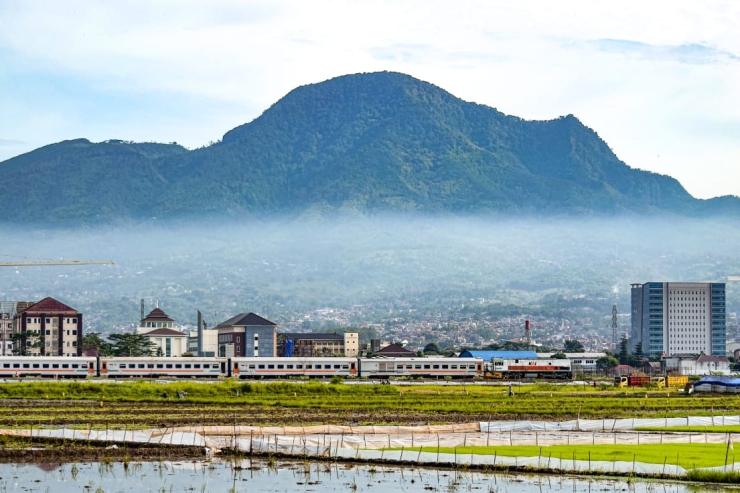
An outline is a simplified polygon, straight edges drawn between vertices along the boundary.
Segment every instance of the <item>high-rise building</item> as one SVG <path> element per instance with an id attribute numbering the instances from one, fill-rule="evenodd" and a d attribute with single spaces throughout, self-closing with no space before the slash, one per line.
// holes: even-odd
<path id="1" fill-rule="evenodd" d="M 628 343 L 629 349 L 634 353 L 639 343 L 642 343 L 642 352 L 646 355 L 701 354 L 725 356 L 726 348 L 726 328 L 725 283 L 675 283 L 649 282 L 644 284 L 632 284 L 631 295 L 631 331 Z"/>

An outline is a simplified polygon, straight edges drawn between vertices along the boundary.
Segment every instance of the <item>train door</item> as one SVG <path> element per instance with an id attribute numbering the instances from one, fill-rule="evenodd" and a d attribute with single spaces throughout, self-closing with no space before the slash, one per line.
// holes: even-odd
<path id="1" fill-rule="evenodd" d="M 478 376 L 481 376 L 483 372 L 482 367 L 483 366 L 482 362 L 476 362 L 476 372 Z"/>
<path id="2" fill-rule="evenodd" d="M 90 361 L 89 363 L 88 361 L 88 375 L 93 375 L 94 373 L 94 362 Z"/>
<path id="3" fill-rule="evenodd" d="M 354 361 L 350 363 L 350 374 L 351 376 L 355 376 L 357 372 L 356 366 L 356 362 Z"/>
<path id="4" fill-rule="evenodd" d="M 221 362 L 220 363 L 220 372 L 222 375 L 226 375 L 227 373 L 227 366 L 226 368 L 227 363 L 223 361 Z"/>
<path id="5" fill-rule="evenodd" d="M 239 364 L 237 361 L 233 361 L 232 359 L 233 367 L 232 365 L 233 371 L 233 375 L 235 376 L 239 376 Z"/>
<path id="6" fill-rule="evenodd" d="M 101 363 L 101 375 L 107 375 L 107 362 L 106 360 L 102 360 Z"/>

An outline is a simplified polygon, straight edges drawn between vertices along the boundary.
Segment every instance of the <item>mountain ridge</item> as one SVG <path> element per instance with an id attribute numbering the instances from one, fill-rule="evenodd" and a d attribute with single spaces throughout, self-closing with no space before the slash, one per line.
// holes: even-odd
<path id="1" fill-rule="evenodd" d="M 392 71 L 343 76 L 294 89 L 256 118 L 225 133 L 221 142 L 191 151 L 175 144 L 134 143 L 112 140 L 94 144 L 83 138 L 52 144 L 0 163 L 4 172 L 29 178 L 0 185 L 1 209 L 9 222 L 82 223 L 214 215 L 226 216 L 344 212 L 373 213 L 378 211 L 437 213 L 575 214 L 662 213 L 685 215 L 734 214 L 740 211 L 740 199 L 730 196 L 705 200 L 695 199 L 672 177 L 631 168 L 621 161 L 597 134 L 572 115 L 545 121 L 529 121 L 503 114 L 494 108 L 462 100 L 432 84 Z"/>

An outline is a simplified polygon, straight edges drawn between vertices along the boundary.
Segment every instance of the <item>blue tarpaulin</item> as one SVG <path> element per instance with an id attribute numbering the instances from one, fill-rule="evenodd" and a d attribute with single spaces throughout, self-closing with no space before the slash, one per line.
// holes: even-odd
<path id="1" fill-rule="evenodd" d="M 734 377 L 723 377 L 709 376 L 705 376 L 693 385 L 697 387 L 704 384 L 711 385 L 718 385 L 728 387 L 740 387 L 740 378 Z"/>

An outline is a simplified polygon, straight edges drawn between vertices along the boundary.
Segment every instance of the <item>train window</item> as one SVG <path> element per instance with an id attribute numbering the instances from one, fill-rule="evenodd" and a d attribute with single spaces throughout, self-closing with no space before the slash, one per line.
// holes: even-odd
<path id="1" fill-rule="evenodd" d="M 295 368 L 299 369 L 303 369 L 303 365 L 299 364 L 295 366 L 297 367 Z"/>
<path id="2" fill-rule="evenodd" d="M 468 365 L 468 368 L 471 369 L 476 369 L 475 365 Z"/>
<path id="3" fill-rule="evenodd" d="M 331 369 L 331 365 L 327 364 L 323 366 L 325 367 L 323 368 L 327 369 Z"/>
<path id="4" fill-rule="evenodd" d="M 216 369 L 220 368 L 219 367 L 218 363 L 214 363 L 213 365 L 212 363 L 212 368 Z"/>
<path id="5" fill-rule="evenodd" d="M 258 369 L 265 369 L 265 365 L 263 364 L 259 364 L 258 367 Z"/>
<path id="6" fill-rule="evenodd" d="M 147 366 L 146 365 L 142 363 L 140 363 L 139 365 L 138 363 L 138 368 L 143 369 Z"/>
<path id="7" fill-rule="evenodd" d="M 441 365 L 442 370 L 443 369 L 449 369 L 448 367 L 450 366 L 448 365 L 444 364 L 446 365 Z"/>
<path id="8" fill-rule="evenodd" d="M 433 369 L 439 369 L 439 365 L 438 364 L 434 364 L 436 365 L 433 365 Z"/>
<path id="9" fill-rule="evenodd" d="M 422 367 L 422 365 L 418 364 L 417 364 L 413 367 L 416 369 L 421 369 Z"/>
<path id="10" fill-rule="evenodd" d="M 69 368 L 69 364 L 64 363 L 60 366 L 64 369 L 65 369 Z"/>
<path id="11" fill-rule="evenodd" d="M 289 369 L 293 369 L 294 367 L 294 365 L 290 364 L 286 365 L 286 368 Z"/>
<path id="12" fill-rule="evenodd" d="M 341 365 L 337 365 L 339 364 L 335 365 L 334 364 L 334 369 L 340 369 L 341 367 Z"/>
<path id="13" fill-rule="evenodd" d="M 49 368 L 49 364 L 48 363 L 46 364 L 42 364 L 42 368 Z"/>
<path id="14" fill-rule="evenodd" d="M 430 369 L 431 367 L 431 365 L 427 364 L 422 365 L 424 366 L 424 369 Z"/>
<path id="15" fill-rule="evenodd" d="M 267 367 L 269 369 L 274 369 L 275 367 L 275 365 L 273 364 L 268 364 Z"/>
<path id="16" fill-rule="evenodd" d="M 164 366 L 168 369 L 172 369 L 173 365 L 171 364 L 167 364 Z"/>
<path id="17" fill-rule="evenodd" d="M 450 365 L 450 369 L 457 369 L 457 365 Z M 463 367 L 464 369 L 464 366 Z"/>
<path id="18" fill-rule="evenodd" d="M 35 363 L 31 366 L 34 368 L 39 368 L 39 364 L 37 363 Z"/>
<path id="19" fill-rule="evenodd" d="M 284 369 L 284 365 L 282 364 L 278 364 L 277 367 L 279 369 Z"/>
<path id="20" fill-rule="evenodd" d="M 312 365 L 311 364 L 307 364 L 306 367 L 306 369 L 312 369 Z"/>
<path id="21" fill-rule="evenodd" d="M 14 363 L 13 366 L 13 368 L 20 368 L 20 364 L 16 363 Z"/>
<path id="22" fill-rule="evenodd" d="M 119 367 L 123 369 L 126 368 L 126 364 L 125 363 L 121 363 L 120 365 L 119 363 Z"/>
<path id="23" fill-rule="evenodd" d="M 154 368 L 154 364 L 150 363 L 148 365 L 147 363 L 147 367 L 148 369 L 152 369 Z"/>
<path id="24" fill-rule="evenodd" d="M 3 368 L 10 368 L 10 364 L 8 363 L 4 363 L 3 366 Z"/>
<path id="25" fill-rule="evenodd" d="M 503 362 L 501 361 L 498 361 L 494 362 L 494 365 L 498 366 L 502 366 L 503 364 Z"/>
<path id="26" fill-rule="evenodd" d="M 177 369 L 181 369 L 182 368 L 182 364 L 175 364 L 175 368 Z"/>
<path id="27" fill-rule="evenodd" d="M 184 364 L 184 368 L 189 369 L 193 368 L 192 367 L 192 365 L 190 364 Z"/>
<path id="28" fill-rule="evenodd" d="M 52 364 L 52 368 L 58 369 L 59 368 L 59 364 Z"/>
<path id="29" fill-rule="evenodd" d="M 256 365 L 254 364 L 249 364 L 248 367 L 250 369 L 255 369 Z"/>
<path id="30" fill-rule="evenodd" d="M 349 369 L 349 365 L 345 365 L 347 364 L 341 366 L 343 367 L 341 368 L 345 369 Z"/>
<path id="31" fill-rule="evenodd" d="M 156 368 L 160 369 L 164 368 L 164 365 L 162 364 L 156 364 Z"/>
<path id="32" fill-rule="evenodd" d="M 201 365 L 197 363 L 192 366 L 196 369 L 200 369 L 201 367 Z"/>

